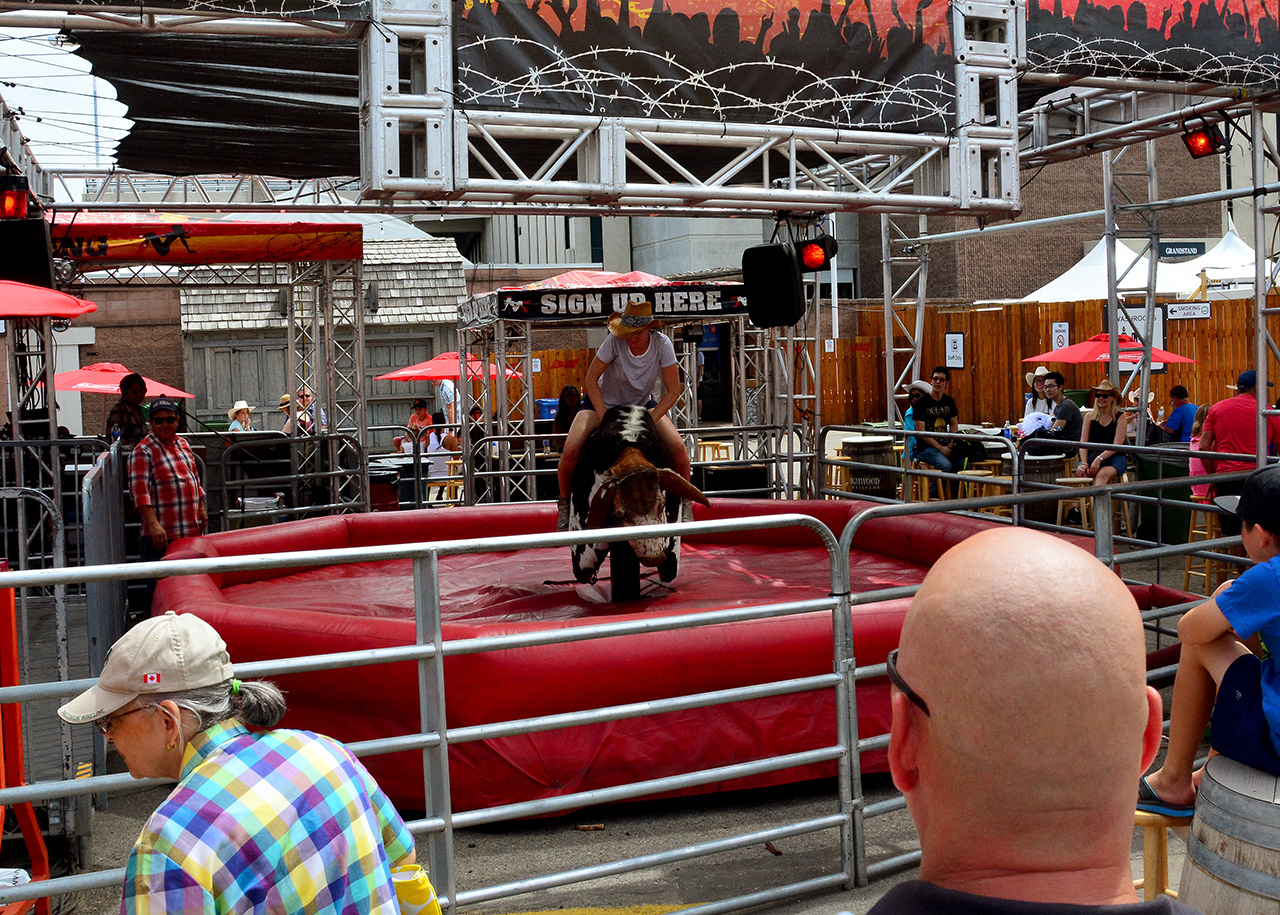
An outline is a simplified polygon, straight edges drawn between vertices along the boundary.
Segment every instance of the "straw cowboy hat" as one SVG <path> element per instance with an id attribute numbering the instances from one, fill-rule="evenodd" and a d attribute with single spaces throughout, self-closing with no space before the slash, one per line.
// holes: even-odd
<path id="1" fill-rule="evenodd" d="M 282 409 L 289 407 L 291 400 L 291 395 L 286 393 L 280 397 L 279 402 L 279 407 Z"/>
<path id="2" fill-rule="evenodd" d="M 614 312 L 608 320 L 608 328 L 611 334 L 624 339 L 646 329 L 657 329 L 663 326 L 662 321 L 653 317 L 653 304 L 647 301 L 639 302 L 627 302 L 622 312 Z"/>
<path id="3" fill-rule="evenodd" d="M 1114 397 L 1119 397 L 1120 391 L 1108 378 L 1092 386 L 1091 389 L 1095 394 L 1109 394 Z"/>
<path id="4" fill-rule="evenodd" d="M 1136 389 L 1129 391 L 1128 399 L 1131 404 L 1137 404 L 1140 395 L 1140 391 Z M 1148 391 L 1147 399 L 1147 403 L 1152 403 L 1155 399 L 1156 395 L 1154 391 Z"/>
<path id="5" fill-rule="evenodd" d="M 249 405 L 245 400 L 237 400 L 231 408 L 229 408 L 227 412 L 228 418 L 234 420 L 236 415 L 243 410 L 253 411 L 256 407 Z"/>
<path id="6" fill-rule="evenodd" d="M 1033 387 L 1034 381 L 1038 378 L 1042 378 L 1048 374 L 1049 370 L 1044 366 L 1038 366 L 1035 371 L 1026 373 L 1025 377 L 1026 383 L 1029 387 Z"/>

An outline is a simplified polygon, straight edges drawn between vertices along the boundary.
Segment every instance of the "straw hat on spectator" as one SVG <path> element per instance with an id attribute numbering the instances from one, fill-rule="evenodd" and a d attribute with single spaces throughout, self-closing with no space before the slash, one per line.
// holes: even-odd
<path id="1" fill-rule="evenodd" d="M 279 398 L 279 409 L 287 409 L 290 405 L 291 399 L 291 395 L 286 393 Z"/>
<path id="2" fill-rule="evenodd" d="M 1095 394 L 1103 393 L 1112 395 L 1114 397 L 1118 398 L 1120 393 L 1118 388 L 1109 379 L 1105 379 L 1100 382 L 1092 386 L 1091 389 Z"/>
<path id="3" fill-rule="evenodd" d="M 240 411 L 245 410 L 252 412 L 256 407 L 249 405 L 245 400 L 237 400 L 232 407 L 228 409 L 227 414 L 229 419 L 234 420 L 236 416 Z"/>
<path id="4" fill-rule="evenodd" d="M 1049 370 L 1044 366 L 1038 366 L 1033 372 L 1029 372 L 1025 374 L 1026 383 L 1028 387 L 1033 387 L 1034 383 L 1037 378 L 1042 378 L 1048 374 Z"/>
<path id="5" fill-rule="evenodd" d="M 1131 404 L 1137 404 L 1140 395 L 1140 391 L 1136 389 L 1129 391 L 1128 399 Z M 1148 391 L 1147 402 L 1148 404 L 1154 401 L 1156 396 L 1155 391 Z"/>

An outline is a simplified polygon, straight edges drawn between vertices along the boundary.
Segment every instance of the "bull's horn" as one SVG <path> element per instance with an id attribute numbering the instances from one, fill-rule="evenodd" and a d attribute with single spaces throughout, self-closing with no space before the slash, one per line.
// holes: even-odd
<path id="1" fill-rule="evenodd" d="M 683 499 L 687 499 L 698 502 L 710 508 L 710 501 L 701 491 L 677 473 L 668 469 L 661 469 L 659 473 L 659 482 L 663 492 L 676 495 Z"/>
<path id="2" fill-rule="evenodd" d="M 604 526 L 612 511 L 612 505 L 618 482 L 611 476 L 606 476 L 589 505 L 584 529 L 598 529 Z"/>

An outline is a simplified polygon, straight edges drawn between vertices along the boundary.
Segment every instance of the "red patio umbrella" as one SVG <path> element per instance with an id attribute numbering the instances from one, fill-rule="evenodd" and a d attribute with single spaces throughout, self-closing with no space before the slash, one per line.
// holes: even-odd
<path id="1" fill-rule="evenodd" d="M 463 371 L 459 352 L 445 352 L 430 360 L 377 376 L 375 380 L 395 380 L 402 381 L 460 379 Z M 476 380 L 485 376 L 485 365 L 477 358 L 469 355 L 466 370 L 467 380 Z M 497 378 L 498 368 L 492 363 L 488 363 L 488 378 Z M 522 377 L 522 373 L 507 367 L 505 374 L 507 378 Z"/>
<path id="2" fill-rule="evenodd" d="M 96 310 L 96 304 L 90 301 L 77 298 L 53 289 L 0 279 L 0 318 L 20 318 L 43 317 L 71 319 Z"/>
<path id="3" fill-rule="evenodd" d="M 114 395 L 119 393 L 119 386 L 121 379 L 130 374 L 131 370 L 122 364 L 103 362 L 56 374 L 54 378 L 54 390 L 61 391 Z M 188 393 L 143 376 L 146 383 L 147 397 L 167 396 L 173 398 L 194 398 L 193 394 Z"/>
<path id="4" fill-rule="evenodd" d="M 1110 336 L 1104 333 L 1096 335 L 1085 341 L 1056 350 L 1025 358 L 1023 362 L 1043 361 L 1078 364 L 1095 362 L 1106 363 L 1110 358 Z M 1131 365 L 1141 363 L 1143 356 L 1143 345 L 1130 336 L 1122 334 L 1118 336 L 1119 362 Z M 1165 350 L 1152 347 L 1150 361 L 1162 363 L 1193 363 L 1197 361 Z"/>

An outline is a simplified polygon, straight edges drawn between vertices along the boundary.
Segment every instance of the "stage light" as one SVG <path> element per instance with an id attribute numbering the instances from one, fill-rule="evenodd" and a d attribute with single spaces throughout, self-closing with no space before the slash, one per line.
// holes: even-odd
<path id="1" fill-rule="evenodd" d="M 1226 148 L 1226 140 L 1217 124 L 1202 122 L 1200 127 L 1196 129 L 1186 129 L 1182 136 L 1183 141 L 1193 159 L 1198 159 L 1220 153 Z"/>
<path id="2" fill-rule="evenodd" d="M 0 175 L 0 218 L 25 218 L 28 214 L 28 204 L 29 188 L 27 177 L 18 175 Z"/>
<path id="3" fill-rule="evenodd" d="M 824 234 L 798 243 L 797 258 L 799 269 L 803 272 L 811 272 L 827 268 L 838 250 L 838 244 L 835 238 Z"/>

